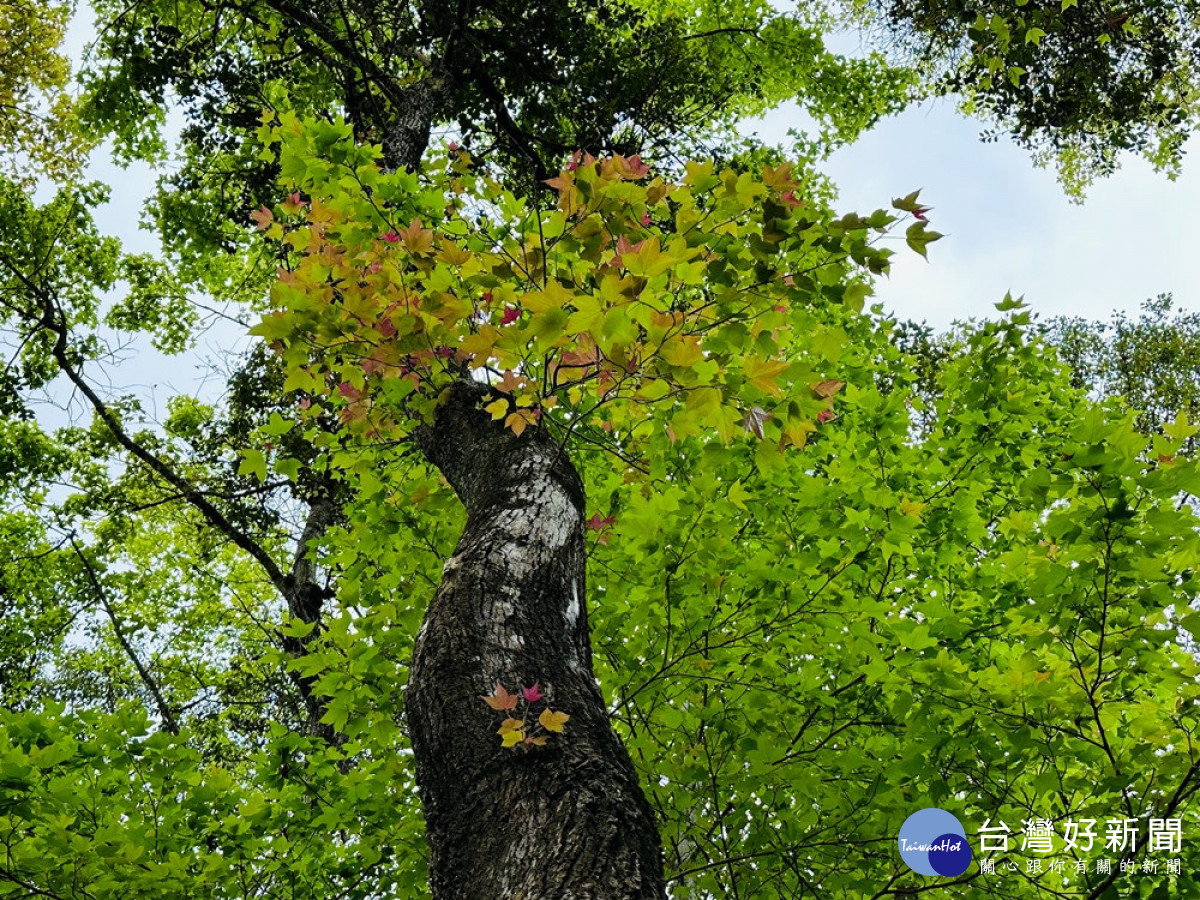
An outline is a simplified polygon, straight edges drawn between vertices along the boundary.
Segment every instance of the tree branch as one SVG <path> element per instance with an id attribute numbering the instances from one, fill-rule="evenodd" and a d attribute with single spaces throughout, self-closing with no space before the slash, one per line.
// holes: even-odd
<path id="1" fill-rule="evenodd" d="M 165 728 L 172 734 L 179 734 L 179 724 L 156 679 L 139 658 L 111 604 L 106 590 L 97 573 L 72 534 L 68 542 L 82 565 L 92 587 L 113 628 L 114 633 L 120 646 L 135 668 L 143 684 L 150 693 Z"/>

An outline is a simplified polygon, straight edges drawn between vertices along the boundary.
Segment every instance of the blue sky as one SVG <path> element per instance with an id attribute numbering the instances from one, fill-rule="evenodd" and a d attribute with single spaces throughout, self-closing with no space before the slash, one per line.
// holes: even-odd
<path id="1" fill-rule="evenodd" d="M 1023 295 L 1036 312 L 1106 318 L 1113 309 L 1135 310 L 1145 298 L 1172 291 L 1179 307 L 1200 309 L 1200 291 L 1187 248 L 1200 246 L 1200 159 L 1173 183 L 1139 158 L 1129 157 L 1116 175 L 1092 186 L 1083 205 L 1073 204 L 1064 195 L 1052 171 L 1036 168 L 1026 152 L 1006 140 L 985 144 L 978 139 L 981 123 L 963 118 L 948 99 L 928 103 L 885 120 L 855 144 L 834 153 L 827 168 L 838 185 L 844 209 L 866 212 L 920 187 L 922 201 L 933 208 L 930 226 L 948 236 L 929 248 L 929 263 L 904 249 L 901 241 L 891 276 L 878 285 L 878 299 L 899 315 L 943 327 L 957 319 L 987 316 L 1007 290 Z M 758 129 L 763 137 L 778 141 L 800 120 L 795 110 L 781 109 L 767 116 Z"/>

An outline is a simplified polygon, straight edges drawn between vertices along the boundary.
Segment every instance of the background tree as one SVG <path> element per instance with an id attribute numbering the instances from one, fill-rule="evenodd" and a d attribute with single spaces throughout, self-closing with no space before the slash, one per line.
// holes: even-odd
<path id="1" fill-rule="evenodd" d="M 859 0 L 857 20 L 877 28 L 883 46 L 890 44 L 923 67 L 931 91 L 959 96 L 965 111 L 992 120 L 985 140 L 1007 133 L 1032 150 L 1040 164 L 1057 163 L 1060 179 L 1070 194 L 1080 197 L 1089 180 L 1114 172 L 1124 151 L 1137 152 L 1172 177 L 1179 173 L 1185 143 L 1196 127 L 1193 93 L 1196 75 L 1198 10 L 1190 4 L 1101 2 L 1080 4 L 1077 0 L 1009 4 L 957 0 L 925 2 Z"/>
<path id="2" fill-rule="evenodd" d="M 78 127 L 75 106 L 67 90 L 70 74 L 70 62 L 59 50 L 71 12 L 70 5 L 41 3 L 30 0 L 9 0 L 0 6 L 0 120 L 3 143 L 0 147 L 0 159 L 8 176 L 29 182 L 38 172 L 62 179 L 77 174 L 91 144 Z"/>
<path id="3" fill-rule="evenodd" d="M 1074 384 L 1102 396 L 1120 396 L 1139 416 L 1139 428 L 1158 431 L 1173 421 L 1181 412 L 1194 420 L 1200 416 L 1200 316 L 1177 309 L 1170 294 L 1163 294 L 1145 301 L 1137 318 L 1116 312 L 1107 322 L 1092 321 L 1076 317 L 1050 319 L 1047 333 L 1071 371 Z M 1195 448 L 1189 439 L 1188 450 Z"/>

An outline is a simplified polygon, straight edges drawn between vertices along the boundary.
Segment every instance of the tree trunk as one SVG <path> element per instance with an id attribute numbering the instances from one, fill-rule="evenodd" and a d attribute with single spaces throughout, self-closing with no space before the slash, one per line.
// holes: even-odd
<path id="1" fill-rule="evenodd" d="M 466 507 L 468 520 L 418 637 L 405 703 L 432 853 L 431 884 L 435 900 L 659 900 L 665 895 L 658 833 L 628 754 L 611 728 L 602 696 L 593 674 L 585 601 L 584 490 L 576 469 L 548 436 L 533 428 L 518 438 L 477 407 L 487 389 L 465 382 L 452 389 L 433 422 L 418 434 L 419 447 L 447 478 Z M 503 748 L 497 730 L 502 716 L 482 702 L 499 681 L 511 691 L 539 682 L 552 708 L 571 715 L 562 734 L 551 734 L 546 746 Z"/>

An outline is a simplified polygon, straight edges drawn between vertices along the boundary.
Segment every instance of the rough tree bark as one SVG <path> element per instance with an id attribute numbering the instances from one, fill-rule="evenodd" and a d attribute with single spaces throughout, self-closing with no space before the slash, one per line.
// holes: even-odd
<path id="1" fill-rule="evenodd" d="M 612 729 L 592 667 L 585 597 L 584 490 L 571 461 L 546 434 L 532 428 L 519 438 L 478 408 L 486 388 L 465 382 L 452 389 L 433 422 L 417 436 L 422 452 L 442 471 L 466 507 L 468 520 L 418 637 L 405 703 L 432 852 L 431 883 L 435 900 L 656 900 L 665 896 L 659 837 L 630 758 Z M 496 732 L 499 717 L 481 701 L 499 680 L 510 689 L 539 682 L 555 709 L 571 715 L 565 730 L 542 748 L 502 748 Z"/>

